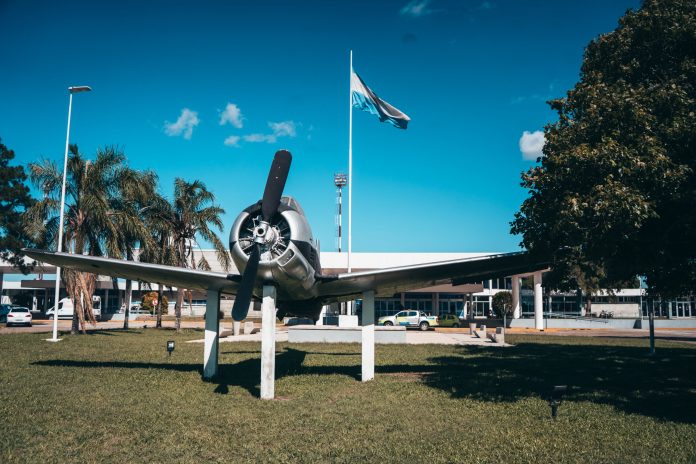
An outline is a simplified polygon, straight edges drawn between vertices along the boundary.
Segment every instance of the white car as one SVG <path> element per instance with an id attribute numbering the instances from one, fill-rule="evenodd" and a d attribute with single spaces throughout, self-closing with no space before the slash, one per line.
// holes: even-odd
<path id="1" fill-rule="evenodd" d="M 32 326 L 32 317 L 31 313 L 29 309 L 25 307 L 13 306 L 10 311 L 7 315 L 6 324 L 7 328 L 13 325 L 23 325 Z"/>

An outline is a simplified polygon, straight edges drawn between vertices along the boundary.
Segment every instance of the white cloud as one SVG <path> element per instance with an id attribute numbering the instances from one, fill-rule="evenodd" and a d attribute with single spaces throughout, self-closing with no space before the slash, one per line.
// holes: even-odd
<path id="1" fill-rule="evenodd" d="M 240 136 L 237 136 L 233 135 L 228 137 L 223 141 L 226 146 L 236 147 L 240 146 L 238 144 L 240 140 Z"/>
<path id="2" fill-rule="evenodd" d="M 408 4 L 401 8 L 400 13 L 401 15 L 415 17 L 420 17 L 432 13 L 432 11 L 428 7 L 430 0 L 411 0 Z"/>
<path id="3" fill-rule="evenodd" d="M 245 141 L 254 143 L 255 142 L 266 142 L 271 143 L 275 141 L 275 139 L 271 140 L 269 139 L 273 136 L 272 135 L 268 135 L 258 133 L 254 134 L 251 134 L 243 136 L 243 137 Z"/>
<path id="4" fill-rule="evenodd" d="M 237 128 L 242 128 L 243 124 L 243 117 L 240 110 L 238 106 L 232 103 L 227 103 L 225 110 L 221 113 L 220 118 L 220 126 L 228 123 Z"/>
<path id="5" fill-rule="evenodd" d="M 282 122 L 269 122 L 269 126 L 272 130 L 274 135 L 277 137 L 287 136 L 292 137 L 296 137 L 296 127 L 294 121 L 284 121 Z"/>
<path id="6" fill-rule="evenodd" d="M 269 122 L 268 124 L 272 131 L 272 134 L 264 134 L 256 133 L 243 136 L 243 138 L 246 142 L 259 143 L 257 142 L 275 143 L 279 137 L 296 137 L 296 125 L 294 121 L 283 121 L 281 122 Z"/>
<path id="7" fill-rule="evenodd" d="M 182 135 L 187 140 L 191 138 L 193 130 L 199 123 L 198 113 L 187 108 L 184 108 L 176 122 L 172 123 L 166 120 L 164 129 L 166 134 L 169 136 L 178 136 Z"/>
<path id="8" fill-rule="evenodd" d="M 539 157 L 543 156 L 542 150 L 545 143 L 545 140 L 543 131 L 533 131 L 535 132 L 524 131 L 519 141 L 519 147 L 524 159 L 527 160 L 535 160 Z"/>

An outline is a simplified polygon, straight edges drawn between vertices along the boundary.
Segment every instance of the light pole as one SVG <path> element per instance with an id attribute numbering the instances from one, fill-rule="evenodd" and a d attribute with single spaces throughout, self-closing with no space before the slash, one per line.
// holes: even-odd
<path id="1" fill-rule="evenodd" d="M 65 195 L 66 186 L 67 166 L 70 128 L 72 101 L 72 97 L 74 93 L 85 92 L 93 90 L 88 86 L 74 86 L 68 88 L 69 92 L 69 106 L 67 128 L 65 149 L 61 193 L 61 198 L 59 218 L 59 233 L 57 247 L 57 252 L 62 252 L 63 227 L 64 217 Z M 53 342 L 59 341 L 58 336 L 58 311 L 60 284 L 61 268 L 56 265 L 56 280 L 54 306 L 53 319 L 53 338 L 46 340 Z"/>

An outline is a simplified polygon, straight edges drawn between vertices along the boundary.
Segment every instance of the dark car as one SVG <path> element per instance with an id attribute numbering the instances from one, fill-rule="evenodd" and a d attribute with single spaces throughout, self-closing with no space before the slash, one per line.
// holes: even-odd
<path id="1" fill-rule="evenodd" d="M 3 304 L 1 305 L 0 306 L 0 322 L 6 322 L 7 318 L 7 314 L 11 311 L 13 305 L 7 304 Z"/>

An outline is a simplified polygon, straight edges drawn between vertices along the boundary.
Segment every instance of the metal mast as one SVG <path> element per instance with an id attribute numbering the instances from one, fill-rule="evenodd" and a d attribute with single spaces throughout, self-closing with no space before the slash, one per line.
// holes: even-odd
<path id="1" fill-rule="evenodd" d="M 342 189 L 347 183 L 347 176 L 343 173 L 334 173 L 334 183 L 337 188 L 337 200 L 336 198 L 337 206 L 336 222 L 337 230 L 337 249 L 339 253 L 342 251 Z"/>

